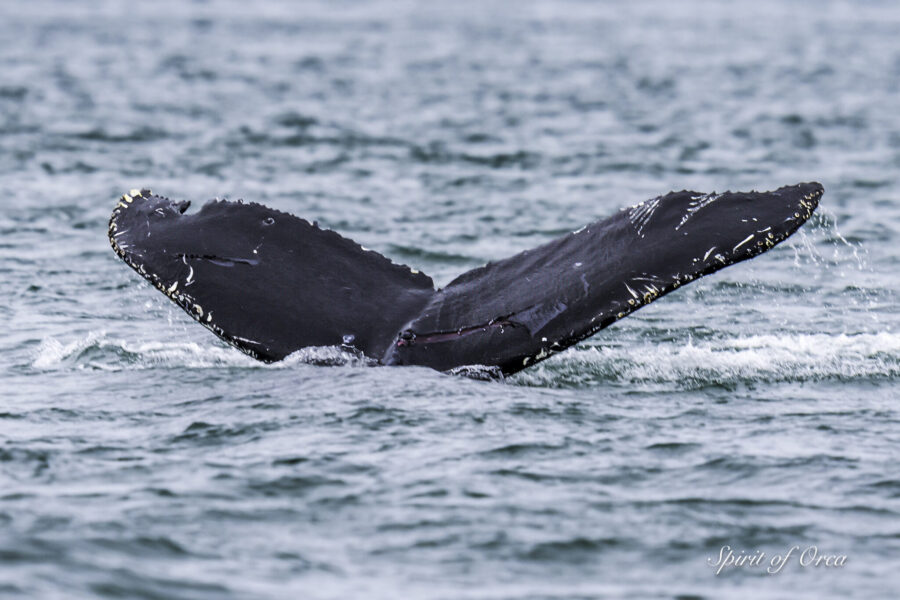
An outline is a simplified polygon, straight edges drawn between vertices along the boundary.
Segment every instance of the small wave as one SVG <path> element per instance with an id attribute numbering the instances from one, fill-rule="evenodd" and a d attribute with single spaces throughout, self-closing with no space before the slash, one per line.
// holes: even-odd
<path id="1" fill-rule="evenodd" d="M 642 343 L 626 346 L 574 348 L 509 380 L 517 384 L 557 387 L 575 386 L 599 382 L 610 382 L 626 384 L 658 384 L 689 389 L 717 385 L 734 385 L 739 383 L 808 381 L 838 379 L 890 378 L 900 376 L 900 334 L 884 332 L 873 334 L 843 335 L 814 334 L 765 335 L 682 343 Z"/>
<path id="2" fill-rule="evenodd" d="M 44 339 L 33 356 L 32 367 L 41 370 L 56 370 L 79 369 L 114 371 L 130 369 L 171 368 L 213 368 L 226 367 L 249 368 L 287 368 L 300 364 L 311 364 L 323 366 L 366 366 L 372 362 L 360 354 L 337 347 L 310 347 L 295 352 L 282 361 L 268 365 L 251 358 L 232 348 L 217 343 L 201 344 L 190 342 L 134 342 L 107 338 L 103 333 L 92 332 L 82 339 L 67 343 L 52 338 Z"/>
<path id="3" fill-rule="evenodd" d="M 447 373 L 453 375 L 464 377 L 471 379 L 483 381 L 491 381 L 503 379 L 503 374 L 500 368 L 496 366 L 476 365 L 466 365 L 450 369 Z"/>
<path id="4" fill-rule="evenodd" d="M 432 143 L 425 146 L 412 146 L 410 152 L 411 158 L 419 162 L 435 164 L 456 163 L 468 163 L 495 169 L 512 168 L 518 168 L 527 169 L 532 168 L 539 164 L 542 158 L 538 153 L 521 150 L 480 155 L 450 151 L 443 143 Z"/>
<path id="5" fill-rule="evenodd" d="M 538 561 L 578 562 L 586 560 L 595 560 L 598 555 L 612 548 L 630 545 L 630 540 L 624 538 L 612 537 L 595 538 L 578 535 L 570 538 L 543 541 L 532 545 L 521 555 L 523 559 Z"/>
<path id="6" fill-rule="evenodd" d="M 112 143 L 130 143 L 158 141 L 167 138 L 169 133 L 161 128 L 145 126 L 130 130 L 116 131 L 109 130 L 105 128 L 95 128 L 70 134 L 70 137 L 86 141 L 90 141 Z"/>
<path id="7" fill-rule="evenodd" d="M 338 366 L 361 367 L 378 365 L 376 360 L 367 357 L 360 351 L 337 346 L 324 346 L 320 347 L 311 347 L 303 348 L 291 354 L 278 364 L 286 367 L 298 364 L 306 364 L 320 366 Z"/>

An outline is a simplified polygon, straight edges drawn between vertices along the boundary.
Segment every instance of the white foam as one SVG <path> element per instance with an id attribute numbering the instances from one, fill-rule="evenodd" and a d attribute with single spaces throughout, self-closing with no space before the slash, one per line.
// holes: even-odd
<path id="1" fill-rule="evenodd" d="M 98 334 L 90 333 L 86 338 L 65 344 L 54 338 L 47 338 L 42 341 L 35 354 L 32 364 L 33 367 L 39 369 L 52 369 L 66 361 L 66 359 L 81 352 L 87 347 L 95 342 Z"/>
<path id="2" fill-rule="evenodd" d="M 44 339 L 36 352 L 32 364 L 34 368 L 44 370 L 56 370 L 70 368 L 83 368 L 105 370 L 137 369 L 163 367 L 185 367 L 196 368 L 230 366 L 257 366 L 258 362 L 232 349 L 218 345 L 202 345 L 195 343 L 167 343 L 155 341 L 139 342 L 111 339 L 101 332 L 92 332 L 83 338 L 65 344 L 54 338 Z"/>
<path id="3" fill-rule="evenodd" d="M 298 364 L 311 364 L 335 366 L 359 366 L 368 364 L 368 359 L 335 347 L 317 347 L 305 348 L 289 356 L 283 361 L 267 365 L 221 343 L 200 344 L 192 342 L 129 341 L 108 338 L 103 332 L 92 332 L 80 339 L 65 343 L 53 338 L 44 339 L 35 353 L 32 362 L 32 368 L 43 370 L 92 369 L 113 371 L 136 369 L 167 368 L 212 368 L 227 367 L 250 368 L 289 368 Z"/>
<path id="4" fill-rule="evenodd" d="M 900 333 L 882 332 L 850 335 L 812 334 L 765 335 L 682 342 L 649 342 L 604 346 L 583 346 L 570 349 L 513 377 L 510 382 L 527 385 L 564 386 L 595 381 L 656 384 L 680 388 L 743 382 L 775 382 L 838 379 L 888 378 L 900 376 Z M 35 353 L 31 367 L 41 370 L 93 369 L 110 371 L 163 368 L 292 368 L 299 364 L 359 367 L 375 364 L 372 360 L 336 347 L 307 347 L 274 364 L 265 365 L 226 345 L 151 341 L 135 342 L 108 338 L 103 332 L 93 332 L 81 339 L 66 343 L 53 338 L 45 339 Z"/>
<path id="5" fill-rule="evenodd" d="M 849 379 L 879 377 L 895 377 L 900 375 L 900 333 L 883 333 L 849 335 L 807 334 L 763 335 L 695 342 L 669 342 L 571 349 L 515 377 L 514 381 L 530 385 L 569 385 L 597 380 L 631 383 L 656 383 L 678 387 L 745 382 L 800 381 L 830 379 Z"/>

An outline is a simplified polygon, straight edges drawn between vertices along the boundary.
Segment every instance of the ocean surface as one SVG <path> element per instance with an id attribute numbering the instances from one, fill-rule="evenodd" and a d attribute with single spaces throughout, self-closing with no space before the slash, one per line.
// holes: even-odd
<path id="1" fill-rule="evenodd" d="M 891 1 L 409 2 L 39 1 L 0 3 L 0 557 L 0 598 L 263 599 L 863 598 L 897 598 L 900 574 L 900 5 Z M 816 216 L 786 244 L 681 289 L 564 353 L 504 381 L 483 381 L 416 368 L 373 367 L 324 350 L 265 367 L 217 340 L 116 258 L 106 238 L 107 221 L 119 195 L 139 186 L 176 199 L 245 198 L 314 220 L 444 283 L 466 270 L 533 246 L 668 190 L 769 189 L 813 179 L 827 189 Z M 759 564 L 716 566 L 728 549 Z"/>

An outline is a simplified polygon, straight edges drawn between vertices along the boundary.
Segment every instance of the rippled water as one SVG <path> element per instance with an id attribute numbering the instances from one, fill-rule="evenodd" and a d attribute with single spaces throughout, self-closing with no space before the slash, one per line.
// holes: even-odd
<path id="1" fill-rule="evenodd" d="M 898 257 L 900 230 L 900 13 L 894 2 L 587 2 L 321 3 L 158 2 L 139 5 L 98 0 L 80 3 L 38 1 L 0 4 L 0 316 L 7 324 L 0 342 L 0 596 L 37 598 L 557 598 L 894 597 L 900 548 Z M 819 213 L 796 237 L 768 254 L 689 285 L 571 350 L 503 382 L 478 381 L 417 368 L 373 368 L 323 350 L 264 367 L 219 342 L 117 260 L 106 241 L 106 222 L 118 194 L 143 186 L 174 198 L 243 197 L 306 217 L 432 275 L 439 285 L 468 269 L 540 243 L 643 199 L 672 190 L 768 189 L 815 178 L 827 188 Z M 781 555 L 794 545 L 848 557 L 843 567 L 802 567 L 796 554 L 778 575 L 757 567 L 711 568 L 722 547 Z"/>

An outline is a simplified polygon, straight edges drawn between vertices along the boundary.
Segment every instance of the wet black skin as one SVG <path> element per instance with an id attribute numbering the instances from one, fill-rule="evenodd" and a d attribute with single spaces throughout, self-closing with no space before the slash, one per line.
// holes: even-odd
<path id="1" fill-rule="evenodd" d="M 189 202 L 174 202 L 145 190 L 123 197 L 112 214 L 109 231 L 111 243 L 119 256 L 194 317 L 226 341 L 262 361 L 276 361 L 303 347 L 344 345 L 384 365 L 423 365 L 444 371 L 468 365 L 486 365 L 508 375 L 575 344 L 661 296 L 697 278 L 760 254 L 787 238 L 812 215 L 824 190 L 819 183 L 805 183 L 768 192 L 709 194 L 682 191 L 652 199 L 541 246 L 465 273 L 439 291 L 428 276 L 398 264 L 341 236 L 296 217 L 256 204 L 213 201 L 194 214 L 185 214 Z"/>

